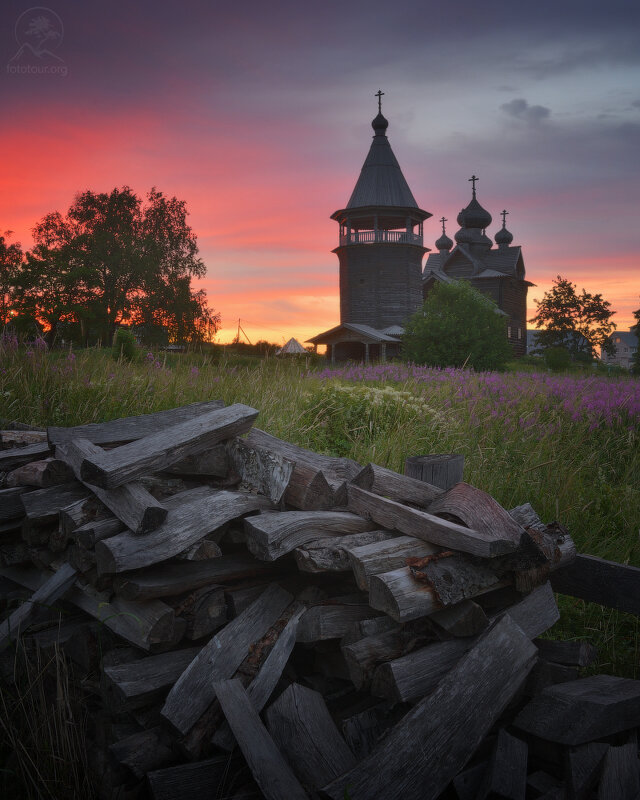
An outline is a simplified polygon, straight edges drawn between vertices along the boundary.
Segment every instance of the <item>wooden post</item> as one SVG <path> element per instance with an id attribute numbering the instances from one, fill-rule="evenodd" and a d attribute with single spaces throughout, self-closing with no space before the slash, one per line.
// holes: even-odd
<path id="1" fill-rule="evenodd" d="M 365 350 L 365 358 L 364 360 L 366 364 L 369 363 L 369 344 L 367 343 L 364 344 Z"/>
<path id="2" fill-rule="evenodd" d="M 386 343 L 382 342 L 380 346 L 381 348 L 380 353 L 382 363 L 386 362 Z"/>
<path id="3" fill-rule="evenodd" d="M 464 456 L 457 454 L 433 454 L 431 455 L 415 456 L 407 458 L 405 464 L 405 475 L 431 484 L 446 490 L 463 480 L 463 474 Z"/>

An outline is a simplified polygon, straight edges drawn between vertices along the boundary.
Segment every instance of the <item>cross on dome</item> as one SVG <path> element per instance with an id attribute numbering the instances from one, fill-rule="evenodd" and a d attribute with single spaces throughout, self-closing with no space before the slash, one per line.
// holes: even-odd
<path id="1" fill-rule="evenodd" d="M 473 176 L 467 180 L 473 183 L 472 184 L 473 197 L 475 197 L 476 193 L 476 189 L 475 185 L 476 181 L 479 181 L 479 178 L 474 175 L 471 175 Z"/>
<path id="2" fill-rule="evenodd" d="M 378 98 L 378 102 L 379 112 L 381 115 L 381 98 L 386 93 L 384 93 L 379 89 L 377 93 L 373 94 Z"/>
<path id="3" fill-rule="evenodd" d="M 509 213 L 506 209 L 501 212 L 500 211 L 503 221 L 503 228 L 506 227 L 506 217 Z"/>

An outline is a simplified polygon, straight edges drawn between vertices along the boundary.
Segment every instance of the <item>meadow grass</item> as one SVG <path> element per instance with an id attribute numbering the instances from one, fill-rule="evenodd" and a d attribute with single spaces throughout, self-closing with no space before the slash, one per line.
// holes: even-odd
<path id="1" fill-rule="evenodd" d="M 241 402 L 259 409 L 258 426 L 277 436 L 321 452 L 348 456 L 364 464 L 370 461 L 402 472 L 407 456 L 431 453 L 462 453 L 465 458 L 464 480 L 492 494 L 506 509 L 529 501 L 545 522 L 557 520 L 568 528 L 581 552 L 640 567 L 640 381 L 632 378 L 609 378 L 587 373 L 559 375 L 529 369 L 498 374 L 456 370 L 438 370 L 399 364 L 315 368 L 310 360 L 282 361 L 271 358 L 246 367 L 187 354 L 167 360 L 160 354 L 143 354 L 136 363 L 114 361 L 109 351 L 49 352 L 6 349 L 0 362 L 0 418 L 38 425 L 73 425 L 156 411 L 196 401 L 217 398 L 227 403 Z M 636 677 L 640 640 L 638 618 L 567 598 L 560 598 L 562 619 L 549 635 L 589 639 L 600 648 L 598 670 Z"/>

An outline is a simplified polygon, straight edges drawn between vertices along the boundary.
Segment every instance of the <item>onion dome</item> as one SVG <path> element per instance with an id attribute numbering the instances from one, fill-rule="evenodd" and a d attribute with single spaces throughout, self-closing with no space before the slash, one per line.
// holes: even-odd
<path id="1" fill-rule="evenodd" d="M 371 124 L 376 136 L 380 135 L 385 136 L 389 124 L 386 118 L 385 118 L 380 111 L 374 119 Z"/>
<path id="2" fill-rule="evenodd" d="M 508 213 L 505 208 L 501 213 L 503 220 L 503 225 L 501 230 L 499 230 L 495 237 L 495 242 L 500 246 L 508 246 L 512 243 L 513 239 L 513 235 L 506 228 L 506 217 Z"/>
<path id="3" fill-rule="evenodd" d="M 491 239 L 484 234 L 479 228 L 466 228 L 462 227 L 455 235 L 455 239 L 458 244 L 479 245 L 482 247 L 491 248 L 492 244 Z"/>
<path id="4" fill-rule="evenodd" d="M 461 226 L 467 228 L 478 228 L 482 230 L 486 229 L 492 222 L 491 214 L 482 207 L 478 202 L 474 192 L 474 196 L 469 204 L 458 216 L 458 221 Z M 462 221 L 459 220 L 462 216 Z"/>
<path id="5" fill-rule="evenodd" d="M 443 217 L 439 220 L 442 224 L 442 235 L 435 243 L 436 248 L 440 251 L 450 251 L 453 246 L 453 242 L 446 234 L 445 228 L 446 218 Z"/>

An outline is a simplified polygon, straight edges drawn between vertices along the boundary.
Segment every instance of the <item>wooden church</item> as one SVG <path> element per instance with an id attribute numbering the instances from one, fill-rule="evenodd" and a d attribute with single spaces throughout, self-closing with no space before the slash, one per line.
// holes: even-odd
<path id="1" fill-rule="evenodd" d="M 506 228 L 507 211 L 503 211 L 503 227 L 495 236 L 496 248 L 485 233 L 493 218 L 476 199 L 475 176 L 470 179 L 473 186 L 471 203 L 458 214 L 459 231 L 455 235 L 456 245 L 446 234 L 442 217 L 443 234 L 436 242 L 437 253 L 430 253 L 423 270 L 423 256 L 431 250 L 424 246 L 423 222 L 433 215 L 418 206 L 389 143 L 386 133 L 389 124 L 381 112 L 382 93 L 378 92 L 378 113 L 372 123 L 374 136 L 359 177 L 346 207 L 330 215 L 339 224 L 339 246 L 333 250 L 339 259 L 340 324 L 308 340 L 313 345 L 326 345 L 330 361 L 359 360 L 383 360 L 400 355 L 401 339 L 407 318 L 418 310 L 435 283 L 461 279 L 470 280 L 474 287 L 491 297 L 507 319 L 507 334 L 516 356 L 526 353 L 526 295 L 529 284 L 526 280 L 521 248 L 512 246 L 513 236 Z"/>

